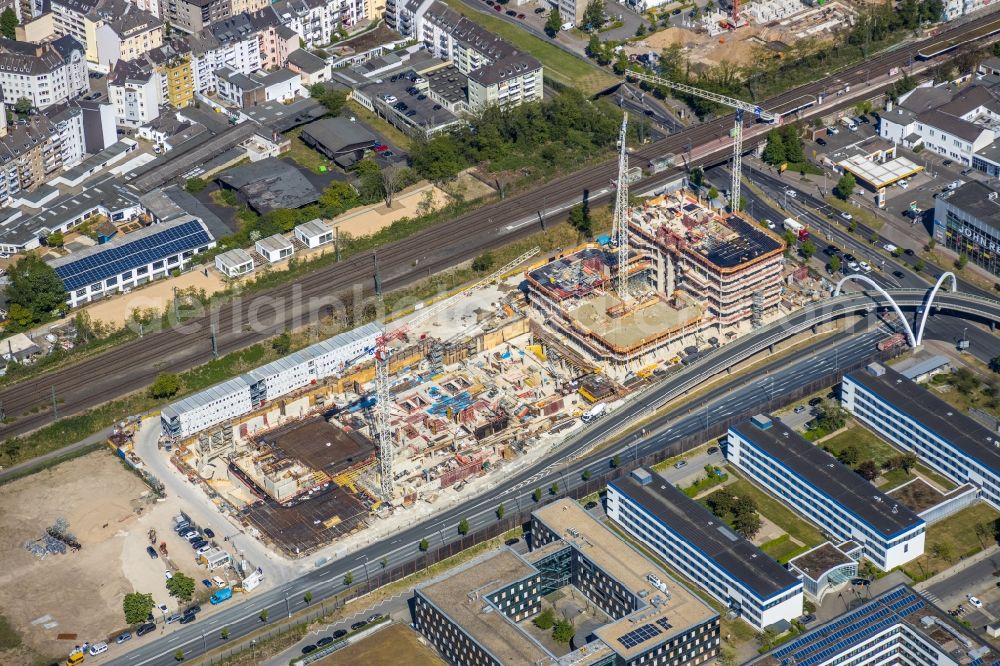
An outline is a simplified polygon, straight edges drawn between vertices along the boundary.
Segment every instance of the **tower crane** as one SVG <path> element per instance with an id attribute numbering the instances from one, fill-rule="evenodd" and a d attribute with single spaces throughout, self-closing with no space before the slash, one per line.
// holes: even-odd
<path id="1" fill-rule="evenodd" d="M 455 295 L 419 311 L 405 323 L 387 331 L 383 324 L 383 332 L 376 338 L 375 353 L 375 386 L 377 401 L 375 412 L 376 433 L 380 462 L 380 488 L 383 502 L 389 503 L 393 500 L 394 482 L 392 471 L 394 454 L 392 433 L 389 428 L 391 395 L 390 376 L 390 353 L 389 345 L 392 341 L 403 338 L 409 330 L 455 305 L 454 300 L 457 296 L 470 293 L 499 279 L 504 275 L 535 255 L 540 251 L 538 247 L 534 247 L 498 270 Z"/>
<path id="2" fill-rule="evenodd" d="M 619 154 L 618 177 L 616 187 L 616 200 L 613 215 L 613 222 L 612 239 L 617 247 L 616 271 L 617 275 L 617 294 L 624 305 L 628 296 L 627 283 L 627 264 L 629 256 L 629 242 L 628 225 L 629 221 L 628 184 L 628 155 L 626 141 L 628 114 L 624 112 L 619 138 Z"/>
<path id="3" fill-rule="evenodd" d="M 716 93 L 702 90 L 692 86 L 671 81 L 662 77 L 642 72 L 629 70 L 626 76 L 712 101 L 735 109 L 735 120 L 734 127 L 731 133 L 733 140 L 732 183 L 730 191 L 730 205 L 732 210 L 738 210 L 740 201 L 740 180 L 742 156 L 743 134 L 743 119 L 744 113 L 751 113 L 764 120 L 770 122 L 780 121 L 780 115 L 766 111 L 757 105 L 745 102 L 741 100 Z"/>

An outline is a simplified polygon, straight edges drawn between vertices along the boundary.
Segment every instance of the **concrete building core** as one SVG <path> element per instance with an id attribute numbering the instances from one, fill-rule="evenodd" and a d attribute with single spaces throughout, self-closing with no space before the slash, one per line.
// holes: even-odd
<path id="1" fill-rule="evenodd" d="M 677 193 L 655 197 L 630 211 L 630 253 L 626 272 L 630 297 L 623 303 L 616 294 L 617 256 L 615 249 L 591 243 L 531 269 L 526 272 L 528 298 L 547 323 L 597 359 L 621 363 L 640 359 L 691 337 L 686 344 L 703 343 L 710 330 L 720 335 L 745 323 L 757 327 L 778 308 L 785 244 L 782 239 L 741 212 L 728 214 L 715 211 L 688 194 Z"/>

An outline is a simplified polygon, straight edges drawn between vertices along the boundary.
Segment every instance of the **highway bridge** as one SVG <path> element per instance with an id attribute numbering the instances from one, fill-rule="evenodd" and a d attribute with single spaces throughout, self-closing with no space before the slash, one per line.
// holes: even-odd
<path id="1" fill-rule="evenodd" d="M 273 619 L 307 608 L 302 596 L 309 590 L 315 603 L 346 591 L 342 579 L 349 571 L 357 582 L 388 577 L 376 563 L 385 558 L 387 571 L 419 568 L 423 556 L 416 544 L 426 537 L 434 548 L 466 548 L 477 535 L 481 539 L 518 524 L 535 505 L 531 496 L 535 488 L 548 488 L 555 481 L 563 494 L 579 496 L 610 474 L 608 460 L 617 453 L 626 463 L 613 473 L 624 474 L 635 464 L 676 455 L 721 433 L 727 426 L 758 412 L 775 409 L 838 381 L 844 372 L 862 366 L 877 357 L 876 343 L 892 333 L 885 325 L 873 325 L 875 313 L 892 309 L 889 296 L 907 316 L 927 306 L 930 290 L 909 288 L 875 292 L 852 292 L 821 299 L 732 343 L 712 351 L 667 380 L 631 397 L 621 408 L 587 428 L 532 466 L 508 476 L 488 492 L 344 557 L 302 575 L 298 579 L 249 598 L 134 649 L 111 664 L 171 664 L 178 648 L 189 658 L 224 645 L 218 634 L 223 626 L 230 628 L 230 641 L 260 629 L 259 613 L 266 608 Z M 837 319 L 863 315 L 860 326 L 836 333 L 813 348 L 765 363 L 738 377 L 726 377 L 735 365 L 795 335 Z M 930 308 L 979 321 L 1000 324 L 1000 302 L 980 295 L 938 291 Z M 648 436 L 623 436 L 629 425 L 648 417 L 712 378 L 722 376 L 717 386 L 691 404 L 676 408 L 644 426 Z M 473 533 L 463 541 L 454 528 L 463 517 L 469 522 Z M 501 501 L 510 515 L 499 522 L 494 512 Z M 590 470 L 592 481 L 582 481 L 583 470 Z M 598 450 L 601 443 L 614 442 L 609 448 Z"/>

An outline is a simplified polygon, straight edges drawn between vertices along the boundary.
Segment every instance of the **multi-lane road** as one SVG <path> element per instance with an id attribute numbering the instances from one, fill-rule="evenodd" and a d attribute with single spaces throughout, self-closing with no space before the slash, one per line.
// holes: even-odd
<path id="1" fill-rule="evenodd" d="M 190 318 L 184 326 L 149 334 L 139 340 L 84 359 L 74 364 L 24 381 L 0 391 L 0 403 L 13 421 L 0 425 L 0 439 L 32 431 L 54 420 L 50 402 L 54 392 L 62 416 L 75 413 L 147 386 L 159 372 L 184 370 L 212 360 L 211 330 L 214 324 L 218 350 L 221 355 L 266 339 L 287 328 L 317 320 L 337 297 L 357 302 L 372 289 L 376 261 L 370 252 L 335 265 L 318 269 L 298 281 L 255 296 L 219 306 L 209 314 Z M 607 198 L 617 163 L 606 161 L 436 226 L 378 251 L 378 264 L 384 290 L 405 285 L 537 230 L 543 218 L 561 219 L 568 208 L 585 196 L 593 203 Z M 889 84 L 888 71 L 913 65 L 918 50 L 988 27 L 1000 27 L 1000 21 L 989 14 L 957 27 L 946 29 L 933 38 L 899 48 L 762 102 L 763 108 L 777 108 L 804 95 L 825 95 L 827 103 L 806 113 L 826 113 L 862 97 L 872 95 Z M 733 117 L 728 116 L 694 126 L 636 150 L 631 157 L 638 166 L 669 153 L 684 156 L 696 155 L 702 164 L 724 159 L 729 151 L 728 133 Z M 644 181 L 639 188 L 650 188 L 677 176 L 675 168 Z M 745 144 L 748 150 L 763 134 L 750 131 Z M 849 85 L 852 91 L 838 97 Z"/>

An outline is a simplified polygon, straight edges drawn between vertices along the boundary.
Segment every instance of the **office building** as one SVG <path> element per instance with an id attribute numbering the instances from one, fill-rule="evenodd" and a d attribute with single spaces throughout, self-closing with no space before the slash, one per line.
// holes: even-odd
<path id="1" fill-rule="evenodd" d="M 997 663 L 999 653 L 925 600 L 907 586 L 899 585 L 856 608 L 783 644 L 777 648 L 747 662 L 746 666 L 863 666 L 878 664 L 904 664 L 918 666 L 980 666 Z"/>
<path id="2" fill-rule="evenodd" d="M 841 392 L 842 405 L 858 420 L 893 444 L 916 454 L 923 462 L 959 484 L 971 484 L 980 490 L 982 499 L 1000 510 L 1000 436 L 890 368 L 879 364 L 872 364 L 868 368 L 850 373 L 844 377 Z"/>
<path id="3" fill-rule="evenodd" d="M 803 613 L 803 584 L 791 573 L 745 539 L 737 535 L 722 521 L 696 502 L 649 470 L 639 468 L 629 476 L 609 483 L 607 497 L 607 515 L 629 534 L 658 555 L 668 564 L 721 602 L 758 630 L 783 621 L 791 621 Z"/>
<path id="4" fill-rule="evenodd" d="M 414 625 L 450 663 L 461 665 L 566 664 L 601 666 L 702 664 L 717 657 L 719 646 L 719 615 L 653 563 L 609 531 L 572 500 L 563 499 L 532 513 L 532 552 L 522 556 L 509 548 L 487 553 L 415 589 Z M 557 657 L 520 626 L 541 611 L 543 597 L 570 585 L 598 609 L 595 616 L 607 615 L 607 622 L 592 631 L 588 643 L 578 634 L 571 653 Z"/>
<path id="5" fill-rule="evenodd" d="M 996 275 L 1000 275 L 1000 202 L 997 191 L 973 179 L 952 191 L 938 196 L 934 207 L 934 224 L 933 233 L 936 241 L 959 254 L 965 254 L 969 260 Z"/>
<path id="6" fill-rule="evenodd" d="M 855 472 L 778 420 L 765 415 L 759 416 L 729 429 L 725 450 L 726 458 L 759 485 L 838 540 L 855 542 L 861 546 L 865 557 L 882 570 L 889 570 L 917 558 L 924 552 L 925 522 L 905 506 L 886 496 Z"/>

